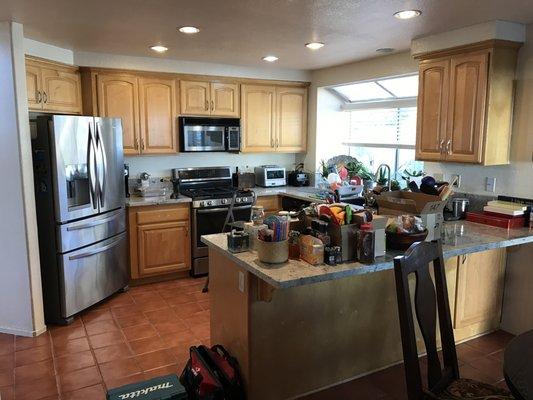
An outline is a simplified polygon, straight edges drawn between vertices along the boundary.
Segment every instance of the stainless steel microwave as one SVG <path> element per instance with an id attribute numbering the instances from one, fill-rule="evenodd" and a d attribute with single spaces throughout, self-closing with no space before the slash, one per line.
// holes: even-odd
<path id="1" fill-rule="evenodd" d="M 240 151 L 240 120 L 235 118 L 218 118 L 196 117 L 179 117 L 180 143 L 180 150 L 183 152 L 225 152 L 236 152 Z"/>

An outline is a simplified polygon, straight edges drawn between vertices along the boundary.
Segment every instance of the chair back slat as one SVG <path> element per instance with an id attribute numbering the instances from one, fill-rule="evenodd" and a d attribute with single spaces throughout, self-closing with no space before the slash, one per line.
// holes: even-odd
<path id="1" fill-rule="evenodd" d="M 415 313 L 417 322 L 421 331 L 427 353 L 428 373 L 428 390 L 434 394 L 459 377 L 453 332 L 450 313 L 441 243 L 438 241 L 414 243 L 404 255 L 395 258 L 394 263 L 399 315 L 408 394 L 409 400 L 421 399 L 426 397 L 422 382 L 416 344 L 416 338 L 409 284 L 409 275 L 414 274 L 416 279 L 414 296 Z M 437 310 L 443 350 L 443 367 L 439 360 L 436 341 Z M 433 265 L 435 283 L 431 278 L 429 265 Z"/>

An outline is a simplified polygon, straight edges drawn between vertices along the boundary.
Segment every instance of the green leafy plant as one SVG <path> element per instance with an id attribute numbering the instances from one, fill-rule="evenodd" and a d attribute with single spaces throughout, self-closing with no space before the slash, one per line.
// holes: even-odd
<path id="1" fill-rule="evenodd" d="M 362 162 L 358 161 L 351 161 L 345 164 L 345 166 L 348 172 L 350 177 L 358 176 L 362 178 L 364 180 L 372 180 L 374 176 L 373 175 L 370 171 Z"/>
<path id="2" fill-rule="evenodd" d="M 320 163 L 319 169 L 321 174 L 323 178 L 327 178 L 327 177 L 329 174 L 328 166 L 325 160 L 321 160 Z"/>
<path id="3" fill-rule="evenodd" d="M 407 169 L 405 169 L 402 174 L 402 178 L 407 181 L 410 181 L 411 178 L 416 177 L 420 177 L 425 175 L 425 172 L 422 170 L 417 171 L 413 170 L 411 171 Z"/>

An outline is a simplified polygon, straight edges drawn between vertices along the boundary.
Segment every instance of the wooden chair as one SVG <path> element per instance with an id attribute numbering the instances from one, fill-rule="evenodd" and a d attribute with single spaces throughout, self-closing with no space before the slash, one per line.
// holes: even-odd
<path id="1" fill-rule="evenodd" d="M 460 378 L 449 305 L 442 248 L 440 241 L 414 243 L 403 256 L 399 256 L 394 259 L 394 265 L 401 334 L 408 396 L 408 400 L 434 399 L 514 399 L 508 391 L 480 382 Z M 427 389 L 423 387 L 417 349 L 409 283 L 409 277 L 413 273 L 416 280 L 414 298 L 416 318 L 422 334 L 427 353 Z M 436 338 L 437 309 L 442 345 L 443 367 L 438 356 Z M 430 276 L 430 263 L 433 263 L 435 283 Z"/>

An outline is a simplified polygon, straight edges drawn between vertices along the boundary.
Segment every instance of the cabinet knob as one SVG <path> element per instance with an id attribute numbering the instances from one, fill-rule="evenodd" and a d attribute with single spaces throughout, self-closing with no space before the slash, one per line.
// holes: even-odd
<path id="1" fill-rule="evenodd" d="M 205 110 L 208 111 L 209 109 L 209 102 L 207 99 L 205 102 Z"/>

